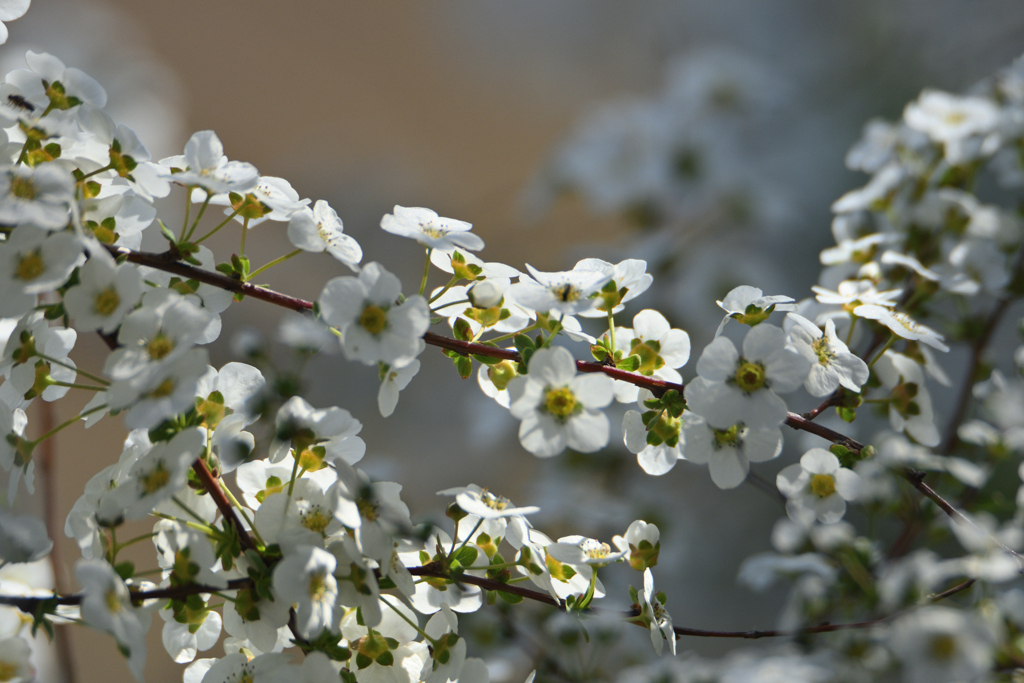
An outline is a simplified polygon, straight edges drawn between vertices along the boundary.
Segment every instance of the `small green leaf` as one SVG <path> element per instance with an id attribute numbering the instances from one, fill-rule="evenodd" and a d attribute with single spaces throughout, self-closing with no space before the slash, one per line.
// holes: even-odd
<path id="1" fill-rule="evenodd" d="M 641 359 L 639 355 L 632 355 L 620 361 L 616 362 L 616 368 L 629 372 L 635 372 L 640 367 Z"/>

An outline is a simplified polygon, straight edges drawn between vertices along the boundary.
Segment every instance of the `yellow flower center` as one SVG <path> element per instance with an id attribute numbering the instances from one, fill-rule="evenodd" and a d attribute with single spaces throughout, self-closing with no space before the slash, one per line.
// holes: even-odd
<path id="1" fill-rule="evenodd" d="M 544 406 L 547 411 L 562 422 L 571 416 L 577 411 L 578 403 L 572 391 L 567 387 L 548 389 L 545 396 L 545 402 Z"/>
<path id="2" fill-rule="evenodd" d="M 140 478 L 143 488 L 146 494 L 151 494 L 166 486 L 170 480 L 170 472 L 166 470 L 162 462 L 158 462 L 156 468 L 150 472 L 142 475 Z"/>
<path id="3" fill-rule="evenodd" d="M 812 342 L 812 349 L 821 365 L 826 366 L 830 365 L 833 358 L 836 354 L 829 349 L 827 338 L 824 336 Z"/>
<path id="4" fill-rule="evenodd" d="M 327 592 L 327 586 L 325 574 L 320 572 L 316 572 L 310 576 L 308 588 L 310 597 L 315 601 L 319 601 L 323 599 Z"/>
<path id="5" fill-rule="evenodd" d="M 386 312 L 380 307 L 371 304 L 365 308 L 359 320 L 359 325 L 365 329 L 371 334 L 377 335 L 383 331 L 387 325 L 387 321 Z"/>
<path id="6" fill-rule="evenodd" d="M 497 510 L 504 510 L 510 502 L 507 498 L 495 495 L 485 489 L 481 492 L 480 497 L 481 501 L 489 508 Z"/>
<path id="7" fill-rule="evenodd" d="M 749 393 L 760 389 L 764 387 L 766 382 L 766 376 L 764 367 L 759 363 L 742 359 L 735 374 L 734 379 L 738 387 L 745 392 Z"/>
<path id="8" fill-rule="evenodd" d="M 737 448 L 741 443 L 741 435 L 742 425 L 738 423 L 724 430 L 712 429 L 715 441 L 714 445 L 716 450 L 724 447 Z"/>
<path id="9" fill-rule="evenodd" d="M 174 340 L 165 335 L 161 330 L 146 346 L 146 351 L 152 360 L 160 360 L 167 356 L 175 347 Z"/>
<path id="10" fill-rule="evenodd" d="M 601 559 L 607 557 L 611 551 L 610 546 L 606 543 L 599 542 L 594 539 L 587 539 L 581 543 L 581 549 L 589 559 Z"/>
<path id="11" fill-rule="evenodd" d="M 356 503 L 361 517 L 369 521 L 373 521 L 378 517 L 377 505 L 372 501 L 366 498 L 359 498 Z"/>
<path id="12" fill-rule="evenodd" d="M 304 527 L 312 531 L 323 535 L 328 525 L 332 518 L 328 516 L 317 506 L 302 516 L 301 522 Z"/>
<path id="13" fill-rule="evenodd" d="M 105 600 L 108 610 L 113 613 L 120 612 L 123 608 L 123 602 L 115 589 L 109 589 L 105 596 Z"/>
<path id="14" fill-rule="evenodd" d="M 94 301 L 94 312 L 101 316 L 108 316 L 115 312 L 119 306 L 121 300 L 115 287 L 111 286 L 96 294 Z"/>
<path id="15" fill-rule="evenodd" d="M 15 197 L 22 199 L 31 200 L 35 198 L 36 194 L 36 189 L 31 179 L 19 176 L 14 176 L 11 180 L 11 194 Z"/>
<path id="16" fill-rule="evenodd" d="M 832 475 L 824 474 L 816 474 L 811 477 L 809 486 L 812 493 L 820 498 L 827 498 L 835 493 L 835 480 Z"/>
<path id="17" fill-rule="evenodd" d="M 155 388 L 146 395 L 150 398 L 163 398 L 172 394 L 176 387 L 176 382 L 174 377 L 168 377 Z"/>
<path id="18" fill-rule="evenodd" d="M 28 254 L 20 255 L 18 259 L 18 263 L 15 274 L 18 279 L 25 281 L 30 281 L 35 279 L 42 275 L 45 271 L 45 263 L 42 258 L 40 251 L 36 250 Z"/>
<path id="19" fill-rule="evenodd" d="M 957 645 L 955 637 L 951 634 L 936 634 L 931 638 L 929 650 L 932 657 L 938 660 L 947 661 L 953 658 L 957 650 Z"/>
<path id="20" fill-rule="evenodd" d="M 420 225 L 423 234 L 433 239 L 440 239 L 447 235 L 447 231 L 433 226 L 432 224 Z"/>

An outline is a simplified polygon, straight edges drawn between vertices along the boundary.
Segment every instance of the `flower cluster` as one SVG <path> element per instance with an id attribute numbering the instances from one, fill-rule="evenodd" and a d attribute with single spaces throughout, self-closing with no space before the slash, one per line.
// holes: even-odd
<path id="1" fill-rule="evenodd" d="M 873 121 L 846 161 L 873 178 L 833 204 L 835 246 L 821 252 L 822 277 L 803 300 L 743 284 L 716 302 L 726 312 L 690 372 L 691 336 L 652 307 L 633 312 L 630 328 L 615 323 L 654 283 L 646 260 L 582 258 L 571 270 L 548 272 L 482 260 L 483 241 L 472 224 L 420 207 L 397 206 L 380 221 L 381 230 L 419 243 L 425 259 L 417 290 L 365 254 L 327 201 L 302 198 L 290 183 L 228 156 L 214 131 L 195 132 L 179 155 L 155 161 L 132 130 L 111 120 L 101 84 L 49 54 L 30 52 L 0 87 L 0 456 L 8 508 L 33 491 L 37 447 L 69 426 L 117 415 L 129 430 L 120 456 L 89 479 L 64 525 L 82 553 L 74 571 L 81 593 L 59 602 L 0 581 L 0 591 L 37 629 L 70 617 L 111 635 L 135 677 L 142 680 L 151 615 L 161 615 L 163 645 L 190 683 L 225 681 L 488 681 L 494 667 L 472 656 L 459 617 L 502 599 L 551 603 L 578 629 L 578 618 L 611 615 L 594 602 L 620 590 L 604 567 L 621 562 L 644 575 L 622 620 L 648 630 L 654 651 L 676 653 L 678 632 L 653 575 L 663 540 L 658 526 L 638 519 L 609 544 L 581 534 L 551 538 L 528 520 L 536 511 L 474 484 L 444 489 L 446 524 L 416 524 L 396 482 L 374 480 L 358 467 L 368 451 L 360 420 L 339 406 L 316 407 L 299 395 L 302 385 L 251 337 L 237 342 L 247 361 L 212 367 L 206 346 L 221 337 L 223 312 L 248 296 L 306 312 L 282 325 L 282 338 L 299 359 L 333 351 L 379 371 L 378 409 L 388 418 L 420 368 L 427 345 L 440 346 L 463 379 L 475 372 L 483 393 L 509 410 L 524 449 L 541 458 L 607 449 L 620 415 L 622 443 L 649 476 L 706 464 L 713 485 L 728 491 L 751 479 L 786 507 L 772 534 L 773 550 L 746 559 L 739 579 L 758 591 L 791 579 L 781 625 L 808 637 L 843 619 L 850 639 L 831 654 L 785 648 L 713 662 L 675 660 L 635 672 L 637 680 L 674 675 L 712 679 L 869 680 L 900 669 L 908 680 L 978 680 L 997 666 L 1023 661 L 1024 595 L 1012 583 L 1024 569 L 1024 485 L 1013 496 L 987 490 L 991 474 L 1010 463 L 1024 479 L 1024 347 L 1016 351 L 1012 373 L 990 368 L 983 358 L 1002 316 L 1024 293 L 1020 213 L 989 198 L 1024 188 L 1024 60 L 964 96 L 925 90 L 896 125 Z M 657 221 L 679 220 L 693 209 L 680 200 L 705 163 L 698 131 L 669 115 L 690 99 L 687 122 L 706 124 L 712 113 L 741 119 L 744 102 L 681 67 L 662 98 L 601 112 L 553 162 L 553 184 L 579 189 L 600 210 L 633 211 Z M 312 303 L 257 285 L 257 277 L 289 258 L 325 253 L 353 273 L 328 280 Z M 0 567 L 45 559 L 54 545 L 43 519 L 0 509 Z M 30 680 L 34 673 L 23 620 L 0 622 L 0 679 Z M 967 346 L 970 360 L 947 425 L 929 384 L 953 385 L 937 359 L 955 343 Z M 283 223 L 294 251 L 255 268 L 244 250 L 250 231 L 267 222 Z M 61 401 L 72 389 L 92 397 L 77 416 L 51 429 L 29 429 L 33 404 Z M 110 348 L 100 371 L 88 372 L 71 360 L 79 333 L 97 333 Z M 183 197 L 185 220 L 176 231 L 157 218 L 156 198 Z M 153 542 L 157 569 L 141 572 L 120 553 L 142 540 Z M 753 65 L 719 55 L 719 65 L 736 83 L 767 79 Z M 782 431 L 786 425 L 831 441 L 787 454 Z M 220 230 L 238 230 L 240 251 L 221 258 L 203 243 Z M 961 608 L 927 604 L 975 584 L 987 585 L 985 594 Z M 916 547 L 923 532 L 956 540 L 963 552 Z M 928 516 L 895 482 L 904 481 L 946 513 Z M 152 532 L 126 541 L 118 530 L 137 520 L 153 520 Z M 768 482 L 751 469 L 779 458 L 791 459 Z M 29 3 L 0 2 L 0 21 L 18 17 Z M 143 237 L 167 241 L 163 254 L 140 252 Z M 886 528 L 877 535 L 857 527 L 864 518 Z M 283 652 L 293 646 L 304 652 L 300 665 Z M 223 657 L 198 658 L 222 644 Z M 428 288 L 435 268 L 446 283 Z M 451 337 L 429 331 L 446 321 Z"/>

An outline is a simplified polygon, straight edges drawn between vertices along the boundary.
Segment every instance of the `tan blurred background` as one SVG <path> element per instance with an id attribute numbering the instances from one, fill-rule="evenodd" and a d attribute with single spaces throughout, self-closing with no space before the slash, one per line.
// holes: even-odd
<path id="1" fill-rule="evenodd" d="M 632 3 L 586 2 L 408 2 L 141 0 L 36 0 L 26 17 L 9 25 L 12 39 L 0 51 L 4 70 L 17 66 L 26 48 L 49 51 L 96 77 L 109 91 L 113 117 L 135 127 L 156 157 L 179 153 L 192 131 L 213 128 L 230 158 L 253 162 L 263 174 L 287 177 L 302 196 L 329 200 L 371 260 L 381 260 L 411 288 L 423 265 L 415 245 L 382 239 L 377 224 L 392 205 L 427 206 L 445 215 L 472 222 L 487 244 L 484 258 L 554 270 L 571 267 L 570 246 L 580 243 L 620 244 L 634 232 L 622 218 L 592 216 L 577 202 L 565 200 L 540 217 L 524 215 L 522 193 L 551 150 L 583 114 L 608 99 L 656 90 L 668 57 L 718 43 L 745 52 L 802 85 L 792 152 L 781 173 L 804 193 L 793 226 L 807 254 L 828 243 L 828 204 L 859 179 L 842 169 L 842 155 L 870 114 L 894 115 L 924 84 L 961 89 L 1024 50 L 1024 13 L 1017 2 L 914 1 L 845 3 L 708 1 Z M 375 371 L 326 358 L 310 368 L 313 404 L 345 406 L 366 424 L 367 470 L 403 483 L 414 514 L 436 510 L 434 490 L 471 482 L 493 486 L 527 505 L 541 495 L 527 484 L 543 467 L 517 447 L 513 422 L 494 406 L 476 407 L 476 386 L 454 380 L 446 359 L 428 351 L 429 360 L 387 424 L 375 413 Z M 671 480 L 672 497 L 687 501 L 692 547 L 675 557 L 693 582 L 711 576 L 725 587 L 675 603 L 691 626 L 766 627 L 773 605 L 748 607 L 749 597 L 731 585 L 740 551 L 719 545 L 711 518 L 726 524 L 741 517 L 734 498 L 711 488 L 703 478 Z M 57 438 L 58 516 L 62 521 L 89 476 L 119 455 L 124 434 L 116 418 L 91 431 L 70 428 Z M 131 676 L 109 637 L 74 628 L 71 640 L 78 682 L 129 681 Z M 327 279 L 346 272 L 328 259 L 299 259 L 267 274 L 270 285 L 312 299 Z M 271 335 L 280 312 L 251 300 L 225 314 L 225 335 L 211 351 L 216 365 L 228 361 L 231 330 L 251 324 Z M 265 223 L 248 237 L 255 265 L 289 250 L 283 224 Z M 161 646 L 158 616 L 150 633 L 147 681 L 180 681 L 182 666 L 170 663 Z M 96 336 L 82 335 L 74 356 L 83 367 L 99 371 L 106 350 Z M 151 548 L 142 543 L 134 556 L 140 569 L 155 566 Z M 72 567 L 78 548 L 60 536 L 60 556 Z M 235 249 L 237 235 L 225 235 L 214 250 L 225 256 Z M 793 276 L 804 287 L 814 279 L 814 262 Z M 75 588 L 67 573 L 57 567 L 59 586 Z M 70 418 L 76 405 L 61 403 L 58 419 Z M 180 215 L 180 194 L 176 196 L 164 215 Z M 764 538 L 769 522 L 760 521 L 756 530 Z"/>

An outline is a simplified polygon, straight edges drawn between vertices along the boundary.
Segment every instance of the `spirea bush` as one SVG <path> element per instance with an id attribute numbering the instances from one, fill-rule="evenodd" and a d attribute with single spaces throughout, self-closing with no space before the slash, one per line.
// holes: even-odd
<path id="1" fill-rule="evenodd" d="M 288 182 L 228 156 L 214 131 L 195 132 L 180 155 L 154 161 L 132 130 L 110 119 L 102 84 L 48 54 L 30 52 L 0 86 L 0 373 L 0 462 L 7 477 L 0 527 L 0 558 L 5 566 L 39 561 L 53 549 L 46 520 L 9 510 L 35 492 L 36 456 L 42 444 L 71 425 L 117 419 L 127 428 L 123 450 L 87 481 L 63 528 L 82 550 L 73 570 L 80 589 L 62 594 L 0 582 L 0 604 L 20 617 L 1 621 L 0 681 L 32 681 L 30 634 L 72 622 L 108 633 L 139 681 L 147 657 L 165 657 L 184 666 L 184 682 L 484 682 L 494 675 L 461 615 L 490 609 L 510 622 L 503 637 L 515 641 L 515 614 L 542 619 L 563 646 L 606 641 L 617 626 L 649 631 L 650 646 L 618 653 L 599 675 L 631 681 L 1017 681 L 1024 663 L 1024 557 L 1017 553 L 1024 541 L 1024 352 L 992 344 L 1021 312 L 1024 162 L 1024 60 L 961 95 L 925 89 L 896 122 L 871 121 L 845 161 L 870 179 L 834 203 L 833 246 L 822 251 L 819 283 L 799 298 L 744 284 L 717 302 L 724 315 L 701 350 L 658 309 L 637 310 L 633 300 L 656 284 L 646 261 L 585 258 L 568 271 L 548 272 L 482 260 L 484 241 L 468 222 L 400 204 L 380 220 L 383 231 L 423 246 L 423 271 L 394 273 L 359 246 L 327 201 L 303 199 Z M 222 335 L 221 316 L 229 306 L 271 306 L 302 314 L 285 318 L 281 338 L 302 358 L 329 351 L 379 370 L 378 410 L 388 418 L 424 363 L 443 363 L 511 413 L 523 448 L 540 459 L 598 453 L 619 433 L 647 477 L 678 477 L 680 460 L 708 486 L 731 490 L 752 479 L 780 504 L 769 551 L 750 556 L 739 571 L 741 583 L 787 594 L 776 630 L 709 631 L 670 611 L 671 598 L 657 588 L 662 535 L 655 523 L 639 518 L 611 538 L 551 537 L 529 521 L 537 511 L 451 473 L 435 525 L 411 518 L 400 483 L 372 480 L 358 466 L 368 455 L 359 418 L 340 406 L 314 407 L 295 382 L 278 382 L 272 355 L 258 342 L 237 344 L 240 360 L 212 368 L 206 347 Z M 574 190 L 598 212 L 615 211 L 650 225 L 669 225 L 691 210 L 696 158 L 679 103 L 693 113 L 712 92 L 677 86 L 658 98 L 600 112 L 555 152 L 540 182 L 551 194 Z M 260 275 L 288 259 L 337 260 L 352 273 L 327 280 L 315 302 L 262 286 Z M 28 429 L 29 405 L 60 400 L 73 391 L 92 396 L 78 416 L 44 431 Z M 254 265 L 244 249 L 269 223 L 284 229 L 295 250 Z M 686 654 L 700 637 L 770 640 L 715 661 Z M 98 374 L 82 371 L 69 357 L 80 334 L 99 335 L 110 349 Z M 814 443 L 770 484 L 750 470 L 777 457 L 799 431 Z M 590 679 L 548 655 L 527 680 Z M 610 596 L 600 575 L 617 562 L 635 571 L 634 587 Z M 136 543 L 152 544 L 158 572 L 140 572 L 121 553 Z M 186 206 L 180 226 L 161 219 L 153 200 L 172 196 Z M 240 235 L 237 253 L 213 253 L 205 243 L 220 230 Z M 118 530 L 133 520 L 151 520 L 152 532 L 128 540 Z M 20 17 L 28 0 L 0 2 L 0 20 Z M 145 652 L 155 614 L 166 653 Z M 165 244 L 163 251 L 141 250 L 147 233 Z M 962 348 L 963 368 L 944 361 L 953 346 Z M 933 407 L 937 395 L 950 397 L 947 413 Z M 813 400 L 816 408 L 797 414 L 790 406 Z"/>

